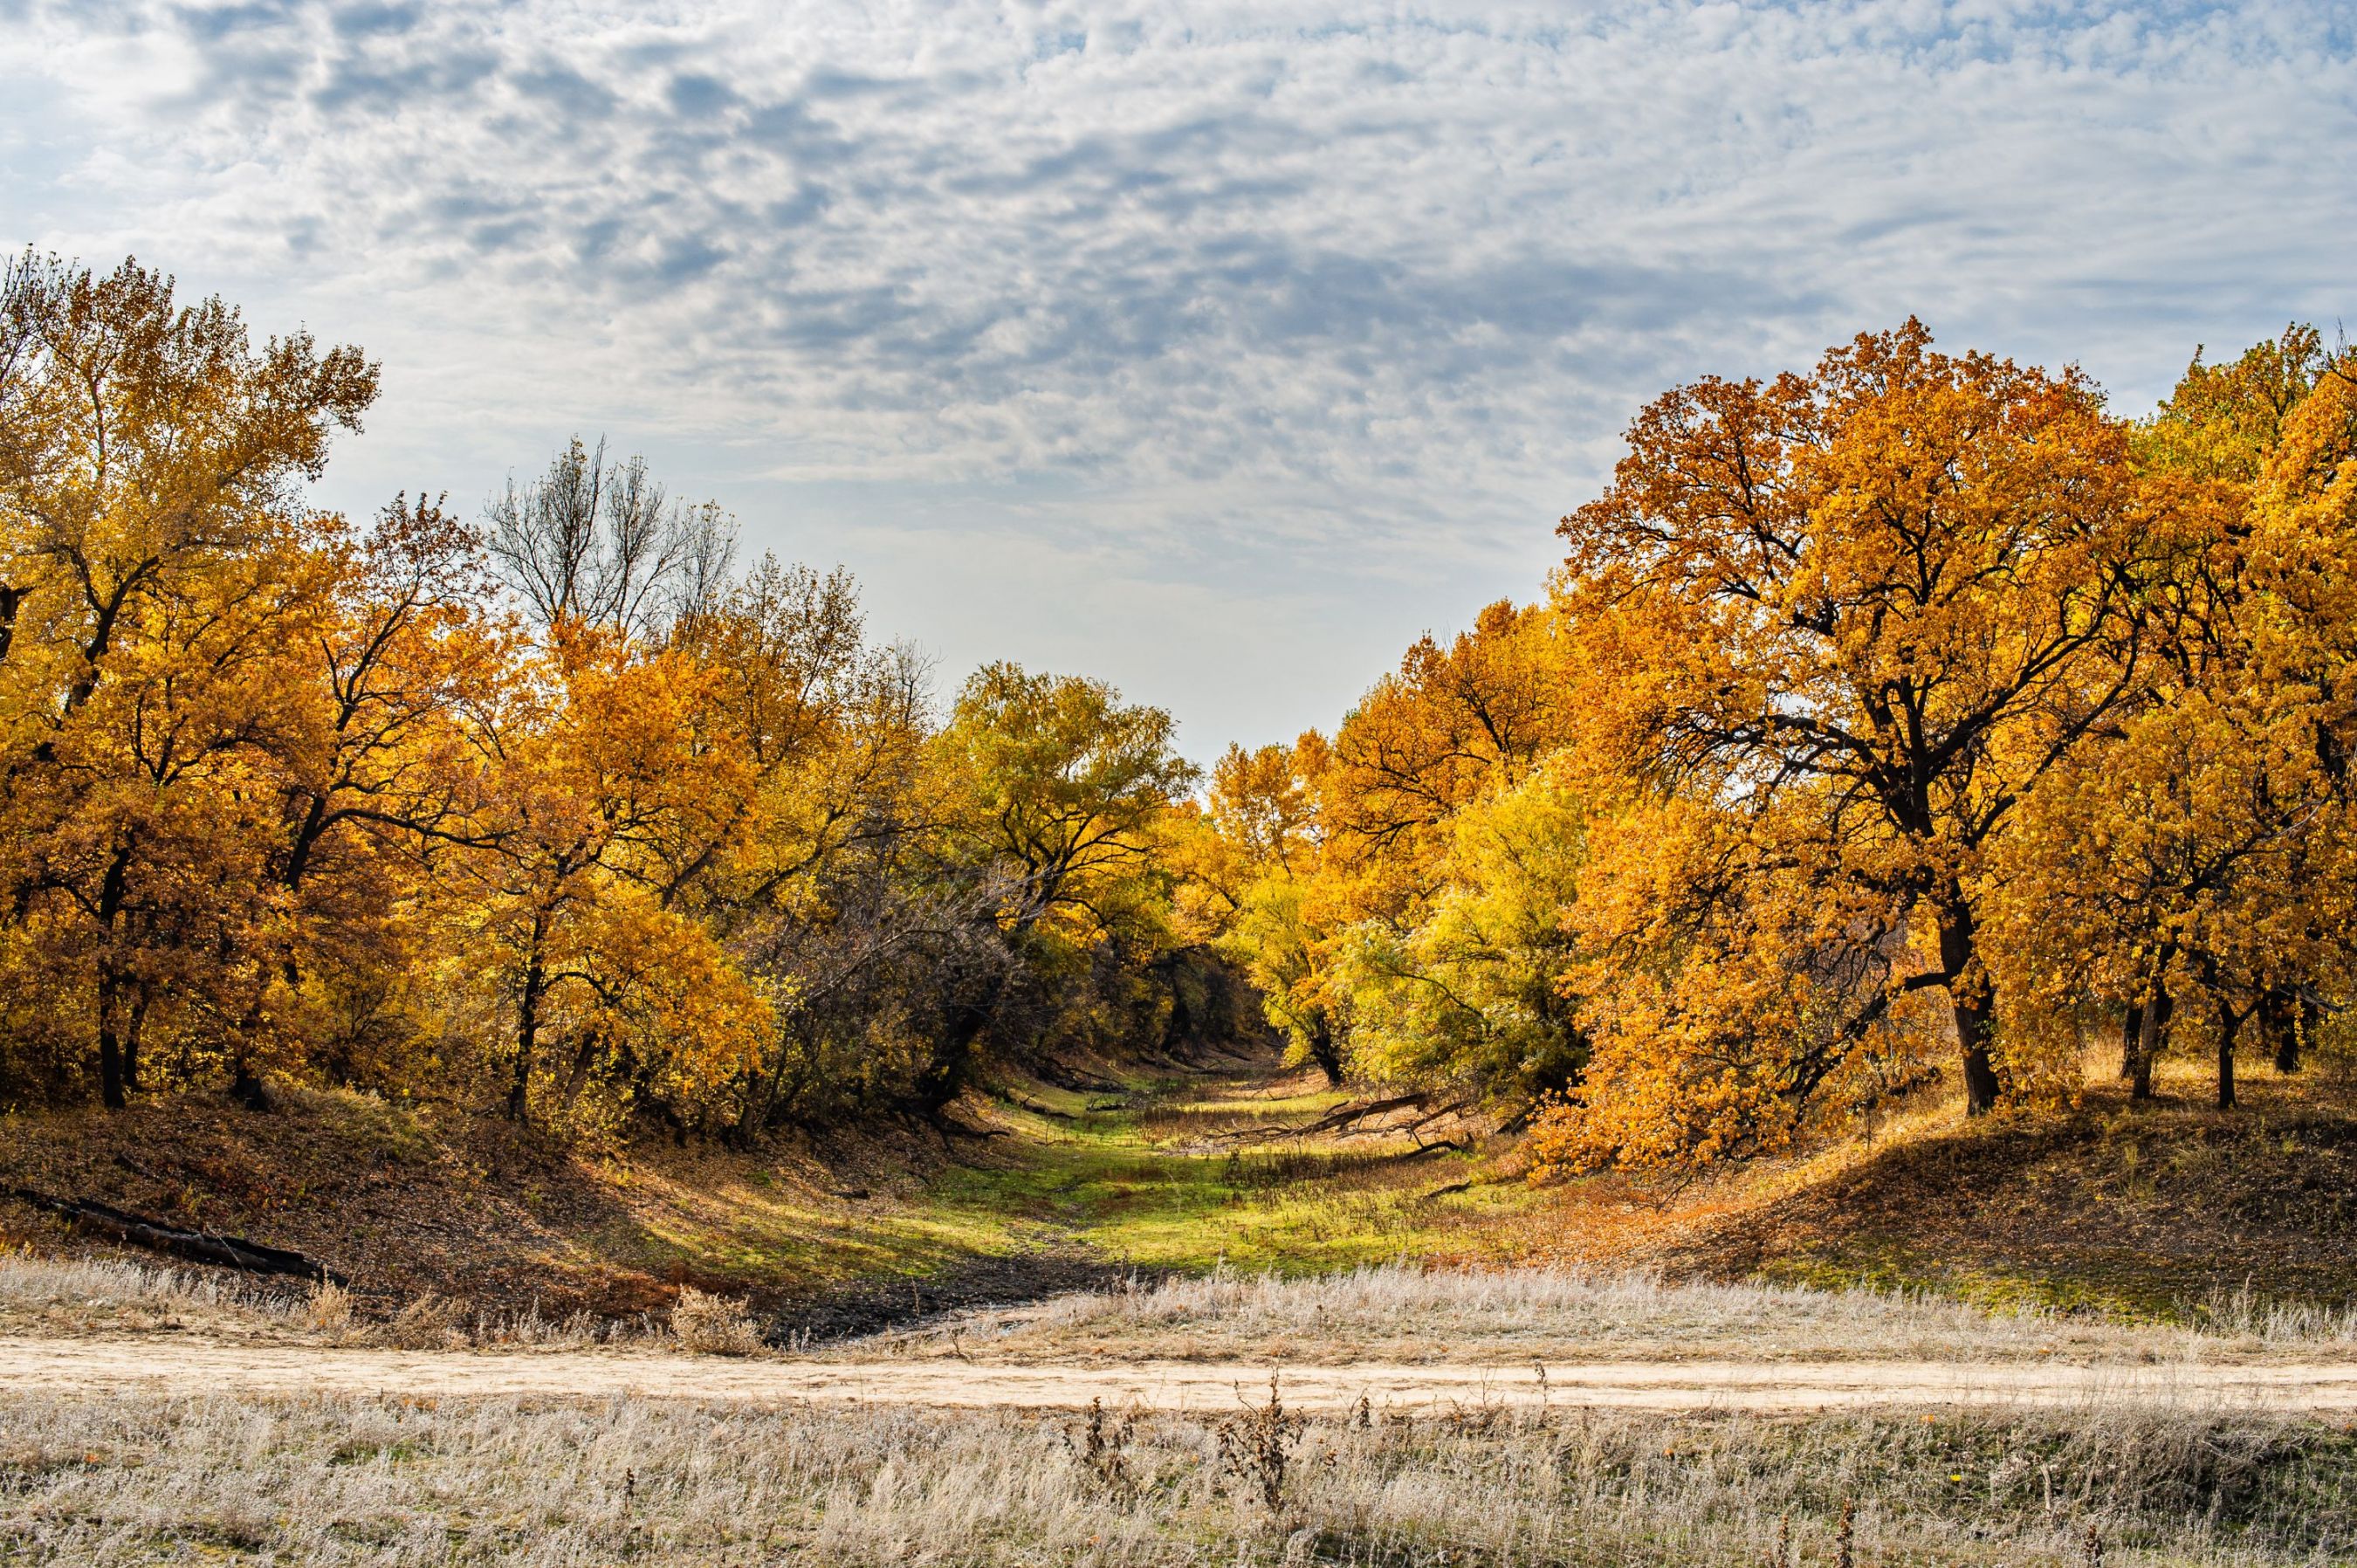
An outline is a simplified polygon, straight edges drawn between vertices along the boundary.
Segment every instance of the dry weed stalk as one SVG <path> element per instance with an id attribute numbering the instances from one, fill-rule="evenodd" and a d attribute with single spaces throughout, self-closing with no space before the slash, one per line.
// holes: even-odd
<path id="1" fill-rule="evenodd" d="M 1855 1563 L 2087 1565 L 2089 1520 L 2136 1548 L 2104 1559 L 2190 1568 L 2301 1568 L 2357 1560 L 2357 1442 L 2336 1426 L 2135 1405 L 1957 1417 L 1932 1428 L 1899 1412 L 1790 1418 L 1587 1412 L 1542 1428 L 1510 1425 L 1481 1434 L 1391 1411 L 1371 1438 L 1321 1425 L 1294 1448 L 1295 1412 L 1253 1400 L 1286 1465 L 1274 1512 L 1247 1451 L 1240 1479 L 1222 1469 L 1212 1420 L 1105 1412 L 1103 1453 L 1118 1452 L 1129 1487 L 1104 1485 L 1084 1466 L 1085 1429 L 1020 1412 L 715 1405 L 692 1401 L 531 1402 L 495 1398 L 229 1397 L 199 1393 L 0 1395 L 0 1560 L 27 1568 L 143 1568 L 231 1546 L 259 1561 L 386 1568 L 632 1563 L 813 1563 L 840 1568 L 1057 1563 L 1143 1568 L 1275 1568 L 1306 1561 L 1482 1568 L 1676 1563 L 1680 1568 L 1758 1568 L 1788 1516 L 1778 1568 L 1833 1568 L 1836 1499 L 1848 1495 L 1871 1528 L 1851 1551 Z M 1947 1481 L 1963 1451 L 2015 1455 L 1974 1487 Z"/>
<path id="2" fill-rule="evenodd" d="M 1092 1399 L 1078 1442 L 1067 1436 L 1067 1443 L 1084 1473 L 1092 1477 L 1104 1496 L 1119 1500 L 1133 1496 L 1137 1486 L 1130 1466 L 1128 1451 L 1135 1425 L 1130 1418 L 1108 1419 L 1100 1398 Z"/>
<path id="3" fill-rule="evenodd" d="M 1308 1422 L 1305 1416 L 1284 1408 L 1277 1373 L 1272 1372 L 1267 1402 L 1263 1406 L 1246 1405 L 1240 1412 L 1222 1421 L 1215 1430 L 1221 1466 L 1224 1474 L 1254 1486 L 1266 1508 L 1273 1513 L 1283 1508 L 1285 1484 L 1293 1455 Z"/>

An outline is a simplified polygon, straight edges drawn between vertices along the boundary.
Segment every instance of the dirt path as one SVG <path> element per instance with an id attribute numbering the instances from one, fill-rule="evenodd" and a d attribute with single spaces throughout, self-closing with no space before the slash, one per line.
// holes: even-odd
<path id="1" fill-rule="evenodd" d="M 952 1360 L 857 1362 L 765 1359 L 737 1360 L 639 1352 L 397 1352 L 379 1350 L 230 1346 L 145 1338 L 0 1339 L 0 1393 L 322 1393 L 557 1398 L 661 1397 L 737 1402 L 844 1402 L 966 1407 L 1075 1408 L 1099 1397 L 1113 1405 L 1219 1412 L 1266 1390 L 1266 1364 L 1153 1361 L 1120 1364 L 971 1365 Z M 1337 1411 L 1366 1399 L 1376 1412 L 1541 1402 L 1660 1411 L 1722 1409 L 1777 1412 L 1869 1405 L 2068 1405 L 2124 1399 L 2207 1407 L 2337 1413 L 2357 1412 L 2357 1365 L 2152 1366 L 1894 1362 L 1803 1363 L 1708 1361 L 1674 1363 L 1557 1364 L 1537 1369 L 1445 1365 L 1286 1366 L 1280 1375 L 1287 1404 Z"/>

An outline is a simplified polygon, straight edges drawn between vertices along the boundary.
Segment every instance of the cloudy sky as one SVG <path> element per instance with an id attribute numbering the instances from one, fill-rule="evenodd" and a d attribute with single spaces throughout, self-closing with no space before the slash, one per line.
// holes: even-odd
<path id="1" fill-rule="evenodd" d="M 1483 601 L 1537 591 L 1558 515 L 1593 492 L 1634 406 L 1677 380 L 1801 365 L 1835 339 L 1920 313 L 1946 343 L 2085 366 L 2130 410 L 2147 408 L 2193 351 L 2357 313 L 2357 13 L 2337 0 L 2239 5 L 1965 3 L 1360 6 L 1282 0 L 1161 5 L 284 3 L 0 0 L 0 238 L 105 263 L 129 252 L 243 303 L 257 326 L 361 342 L 384 361 L 384 397 L 325 483 L 329 504 L 371 510 L 397 488 L 443 489 L 470 507 L 577 431 L 647 455 L 675 490 L 723 499 L 754 548 L 856 572 L 877 634 L 919 641 L 951 682 L 986 657 L 1103 674 L 1178 714 L 1192 754 L 1329 723 L 1418 630 L 1462 626 Z"/>

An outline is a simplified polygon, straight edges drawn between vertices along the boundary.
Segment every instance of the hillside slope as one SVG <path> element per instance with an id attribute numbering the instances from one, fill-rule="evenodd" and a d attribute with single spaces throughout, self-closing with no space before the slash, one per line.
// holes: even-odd
<path id="1" fill-rule="evenodd" d="M 1550 1261 L 1689 1277 L 1915 1287 L 1971 1299 L 2181 1318 L 2248 1298 L 2347 1305 L 2357 1296 L 2357 1115 L 2316 1082 L 2254 1074 L 2244 1110 L 2219 1114 L 2186 1096 L 2141 1108 L 2098 1082 L 2081 1110 L 1964 1122 L 1953 1106 L 1919 1106 L 1870 1146 L 1854 1139 L 1715 1176 L 1669 1195 L 1618 1174 L 1533 1190 L 1512 1141 L 1457 1129 L 1461 1146 L 1425 1147 L 1400 1132 L 1286 1138 L 1340 1099 L 1268 1062 L 1244 1073 L 1189 1075 L 1106 1098 L 1039 1085 L 963 1106 L 960 1115 L 996 1135 L 948 1144 L 929 1129 L 746 1150 L 655 1142 L 601 1155 L 567 1148 L 501 1121 L 445 1106 L 299 1091 L 263 1116 L 206 1096 L 0 1122 L 0 1190 L 21 1186 L 303 1250 L 350 1275 L 366 1308 L 381 1314 L 430 1292 L 483 1309 L 627 1316 L 668 1308 L 683 1284 L 753 1298 L 756 1308 L 810 1332 L 850 1331 L 960 1305 L 1028 1298 L 1126 1272 L 1321 1273 L 1390 1260 L 1487 1266 Z M 28 1206 L 0 1198 L 0 1239 L 62 1253 L 100 1246 Z"/>
<path id="2" fill-rule="evenodd" d="M 2357 1299 L 2357 1117 L 2328 1089 L 2308 1080 L 2254 1074 L 2242 1109 L 2223 1113 L 2200 1104 L 2193 1081 L 2155 1105 L 2133 1106 L 2116 1084 L 2093 1083 L 2081 1109 L 1965 1122 L 1950 1114 L 1925 1121 L 1869 1150 L 1856 1144 L 1707 1187 L 1661 1214 L 1644 1252 L 1670 1273 L 1822 1283 L 1867 1283 L 1925 1287 L 1985 1302 L 2023 1301 L 2146 1316 L 2200 1315 L 2233 1295 L 2342 1304 Z"/>
<path id="3" fill-rule="evenodd" d="M 356 1094 L 291 1091 L 275 1112 L 255 1115 L 212 1095 L 178 1095 L 111 1113 L 94 1110 L 9 1118 L 0 1125 L 0 1186 L 95 1200 L 178 1223 L 300 1249 L 350 1275 L 362 1301 L 382 1308 L 432 1292 L 490 1310 L 522 1308 L 619 1316 L 668 1306 L 682 1283 L 781 1301 L 864 1279 L 937 1273 L 961 1261 L 1019 1251 L 1028 1240 L 1019 1227 L 909 1201 L 942 1151 L 912 1130 L 818 1148 L 803 1142 L 750 1154 L 704 1143 L 682 1149 L 658 1140 L 609 1157 L 575 1150 L 503 1121 L 435 1103 L 392 1102 Z M 28 1205 L 0 1199 L 0 1238 L 74 1251 L 90 1245 Z"/>

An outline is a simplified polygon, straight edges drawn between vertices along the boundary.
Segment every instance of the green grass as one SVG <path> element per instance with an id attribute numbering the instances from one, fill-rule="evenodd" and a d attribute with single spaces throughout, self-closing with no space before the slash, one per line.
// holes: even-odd
<path id="1" fill-rule="evenodd" d="M 1166 1081 L 1134 1085 L 1124 1109 L 1088 1112 L 1088 1097 L 1041 1091 L 1021 1097 L 1075 1118 L 1070 1122 L 1013 1107 L 1004 1116 L 1014 1136 L 993 1144 L 985 1163 L 948 1170 L 931 1184 L 921 1205 L 931 1224 L 982 1244 L 1021 1225 L 1118 1263 L 1153 1270 L 1202 1270 L 1220 1264 L 1292 1273 L 1461 1251 L 1469 1221 L 1525 1210 L 1534 1199 L 1523 1183 L 1499 1177 L 1484 1156 L 1452 1153 L 1403 1163 L 1405 1142 L 1375 1138 L 1233 1142 L 1217 1138 L 1224 1131 L 1309 1122 L 1344 1101 L 1340 1093 L 1250 1096 L 1240 1080 Z M 1470 1179 L 1470 1190 L 1426 1199 L 1433 1189 Z"/>

